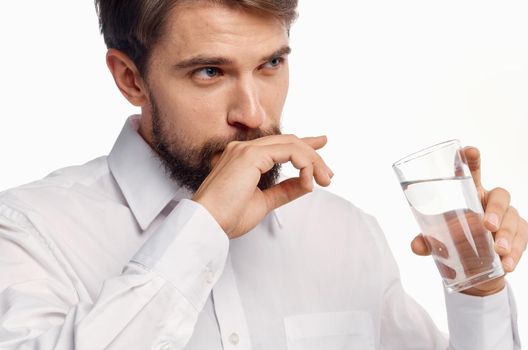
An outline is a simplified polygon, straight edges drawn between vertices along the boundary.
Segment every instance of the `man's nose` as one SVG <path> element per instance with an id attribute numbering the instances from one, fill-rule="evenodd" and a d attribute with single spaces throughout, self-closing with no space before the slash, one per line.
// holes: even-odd
<path id="1" fill-rule="evenodd" d="M 233 126 L 243 126 L 250 129 L 256 129 L 262 126 L 266 118 L 265 111 L 261 103 L 259 96 L 259 91 L 257 82 L 251 77 L 245 77 L 238 80 L 234 89 L 233 90 L 231 106 L 228 112 L 228 123 Z"/>

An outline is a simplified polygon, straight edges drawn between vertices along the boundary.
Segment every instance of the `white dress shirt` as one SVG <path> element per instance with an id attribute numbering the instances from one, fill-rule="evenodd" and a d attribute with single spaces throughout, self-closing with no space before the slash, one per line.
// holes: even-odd
<path id="1" fill-rule="evenodd" d="M 340 197 L 323 190 L 317 190 L 272 212 L 254 229 L 240 238 L 229 241 L 219 225 L 204 207 L 191 200 L 191 194 L 170 180 L 152 150 L 137 133 L 138 115 L 128 120 L 108 157 L 100 157 L 86 164 L 59 170 L 36 182 L 3 192 L 0 196 L 0 349 L 83 349 L 87 350 L 106 349 L 276 350 L 391 349 L 472 349 L 485 350 L 520 349 L 513 298 L 509 286 L 497 294 L 483 298 L 457 294 L 446 294 L 450 336 L 439 332 L 426 312 L 402 288 L 397 267 L 383 234 L 375 219 Z"/>

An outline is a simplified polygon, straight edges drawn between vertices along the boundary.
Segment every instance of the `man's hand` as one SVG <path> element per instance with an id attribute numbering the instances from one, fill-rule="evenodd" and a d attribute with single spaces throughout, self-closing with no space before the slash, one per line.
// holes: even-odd
<path id="1" fill-rule="evenodd" d="M 324 146 L 327 141 L 326 136 L 302 138 L 291 135 L 274 135 L 243 142 L 234 141 L 229 144 L 219 158 L 214 160 L 213 169 L 197 191 L 192 199 L 205 207 L 217 221 L 230 238 L 236 238 L 246 233 L 253 228 L 271 211 L 313 190 L 313 179 L 321 186 L 328 186 L 333 173 L 316 151 Z M 300 175 L 283 181 L 266 190 L 262 191 L 257 187 L 262 174 L 268 171 L 276 164 L 290 162 L 294 167 L 300 170 Z"/>
<path id="2" fill-rule="evenodd" d="M 486 191 L 481 183 L 480 168 L 480 153 L 478 149 L 473 147 L 465 147 L 464 152 L 483 206 L 485 211 L 484 220 L 484 224 L 487 229 L 492 232 L 495 242 L 495 250 L 501 258 L 502 264 L 506 273 L 513 272 L 527 246 L 528 240 L 528 224 L 524 219 L 520 217 L 516 209 L 510 206 L 510 194 L 505 190 L 501 188 L 496 188 L 490 191 Z M 479 296 L 484 296 L 496 293 L 503 289 L 505 285 L 504 275 L 503 277 L 495 279 L 466 290 L 462 293 Z M 432 254 L 422 235 L 420 234 L 411 242 L 411 248 L 415 254 L 424 256 Z"/>

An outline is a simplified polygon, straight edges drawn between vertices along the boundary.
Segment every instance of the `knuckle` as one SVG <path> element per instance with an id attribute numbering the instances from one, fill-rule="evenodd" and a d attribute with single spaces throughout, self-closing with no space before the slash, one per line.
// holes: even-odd
<path id="1" fill-rule="evenodd" d="M 302 152 L 306 154 L 311 160 L 314 163 L 318 163 L 316 162 L 322 161 L 322 159 L 315 149 L 313 148 L 309 145 L 305 143 L 302 143 L 298 145 Z"/>
<path id="2" fill-rule="evenodd" d="M 305 153 L 303 146 L 297 142 L 293 141 L 285 144 L 285 145 L 291 152 L 300 153 Z"/>
<path id="3" fill-rule="evenodd" d="M 258 149 L 254 146 L 250 145 L 243 146 L 237 145 L 238 152 L 240 153 L 240 157 L 247 157 L 252 158 L 256 156 L 256 149 Z"/>
<path id="4" fill-rule="evenodd" d="M 297 144 L 292 142 L 289 142 L 284 144 L 285 149 L 286 149 L 291 152 L 294 152 L 296 150 Z"/>
<path id="5" fill-rule="evenodd" d="M 508 191 L 502 187 L 497 187 L 492 190 L 492 191 L 496 193 L 500 194 L 504 196 L 509 200 L 511 196 L 510 195 L 509 191 Z"/>
<path id="6" fill-rule="evenodd" d="M 301 153 L 294 152 L 291 156 L 291 159 L 295 164 L 301 168 L 310 168 L 312 165 L 312 163 L 310 159 Z"/>
<path id="7" fill-rule="evenodd" d="M 240 147 L 240 141 L 232 141 L 228 143 L 225 149 L 227 151 L 233 151 L 239 147 Z"/>
<path id="8" fill-rule="evenodd" d="M 313 162 L 315 161 L 315 150 L 312 148 L 307 144 L 296 144 L 297 149 L 303 154 L 307 157 Z"/>

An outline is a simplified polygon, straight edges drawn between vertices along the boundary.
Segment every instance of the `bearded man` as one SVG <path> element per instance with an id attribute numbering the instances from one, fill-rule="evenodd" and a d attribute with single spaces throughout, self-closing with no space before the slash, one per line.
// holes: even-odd
<path id="1" fill-rule="evenodd" d="M 327 143 L 324 136 L 301 138 L 280 133 L 280 119 L 288 88 L 289 29 L 296 15 L 297 0 L 96 0 L 96 4 L 107 51 L 106 62 L 122 95 L 142 112 L 129 118 L 108 156 L 55 172 L 39 181 L 3 192 L 0 198 L 0 349 L 210 349 L 325 349 L 519 349 L 512 292 L 502 277 L 459 293 L 446 294 L 450 334 L 440 333 L 424 310 L 404 292 L 395 261 L 376 220 L 342 198 L 313 186 L 329 186 L 333 173 L 317 152 Z M 512 272 L 528 241 L 526 223 L 510 205 L 509 193 L 502 189 L 485 192 L 486 226 L 495 233 L 496 249 L 507 272 Z M 478 150 L 465 149 L 478 187 L 480 183 Z M 280 164 L 291 163 L 299 172 L 299 177 L 280 179 Z M 430 254 L 420 235 L 412 243 L 416 254 Z"/>

